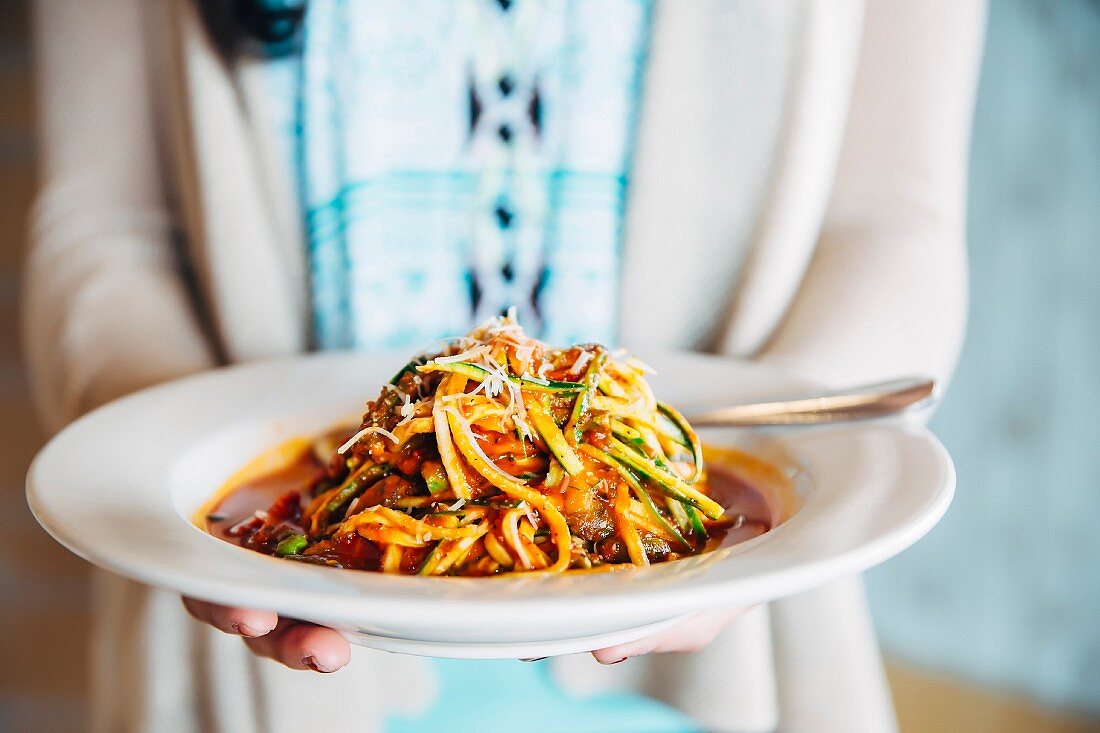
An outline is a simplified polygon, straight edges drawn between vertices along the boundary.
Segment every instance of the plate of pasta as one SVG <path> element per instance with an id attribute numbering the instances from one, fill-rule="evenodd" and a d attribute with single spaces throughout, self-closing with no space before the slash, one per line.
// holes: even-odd
<path id="1" fill-rule="evenodd" d="M 321 354 L 225 368 L 143 391 L 93 412 L 58 434 L 35 459 L 27 479 L 29 504 L 42 525 L 66 547 L 97 565 L 146 583 L 227 605 L 261 608 L 340 629 L 356 643 L 391 651 L 471 658 L 544 656 L 593 649 L 650 634 L 690 613 L 775 599 L 872 566 L 908 547 L 932 527 L 950 504 L 955 478 L 947 453 L 923 426 L 899 420 L 807 430 L 693 429 L 691 410 L 791 394 L 814 386 L 765 366 L 698 354 L 634 354 L 590 343 L 557 348 L 528 337 L 514 320 L 503 316 L 415 355 Z"/>

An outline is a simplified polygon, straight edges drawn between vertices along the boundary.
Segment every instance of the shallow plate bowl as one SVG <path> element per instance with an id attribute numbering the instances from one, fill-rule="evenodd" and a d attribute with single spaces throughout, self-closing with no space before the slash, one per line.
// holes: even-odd
<path id="1" fill-rule="evenodd" d="M 922 425 L 881 422 L 789 431 L 703 431 L 706 443 L 741 447 L 771 457 L 787 471 L 799 495 L 800 508 L 788 521 L 758 538 L 699 556 L 638 570 L 552 577 L 424 578 L 338 570 L 284 561 L 242 549 L 205 534 L 189 520 L 197 509 L 236 470 L 276 443 L 356 419 L 360 408 L 405 360 L 396 355 L 325 354 L 225 368 L 140 392 L 94 411 L 63 430 L 35 458 L 26 481 L 29 503 L 37 519 L 58 541 L 91 563 L 140 581 L 223 604 L 275 610 L 284 615 L 338 627 L 356 642 L 391 651 L 458 657 L 529 657 L 591 649 L 656 631 L 688 613 L 780 598 L 878 564 L 914 543 L 941 518 L 954 490 L 954 469 L 942 446 Z M 649 379 L 658 396 L 684 409 L 803 393 L 814 386 L 772 368 L 725 359 L 670 352 L 646 359 L 658 372 Z"/>

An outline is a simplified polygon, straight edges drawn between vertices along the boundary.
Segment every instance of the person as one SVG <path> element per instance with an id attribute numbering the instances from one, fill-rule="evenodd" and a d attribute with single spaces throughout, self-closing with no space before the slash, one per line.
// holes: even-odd
<path id="1" fill-rule="evenodd" d="M 133 390 L 222 364 L 293 354 L 312 348 L 418 348 L 515 304 L 526 328 L 554 342 L 594 339 L 627 344 L 640 354 L 655 348 L 697 349 L 761 362 L 837 386 L 919 372 L 947 381 L 961 344 L 966 297 L 965 182 L 969 127 L 984 17 L 983 4 L 929 0 L 593 2 L 479 0 L 436 2 L 117 0 L 89 4 L 39 0 L 35 13 L 40 86 L 42 187 L 34 212 L 26 277 L 25 340 L 42 418 L 54 431 L 84 412 Z M 431 730 L 432 702 L 458 689 L 468 702 L 538 675 L 555 697 L 550 708 L 524 687 L 525 710 L 560 712 L 509 722 L 498 692 L 475 729 L 641 730 L 625 704 L 599 721 L 567 712 L 595 694 L 645 708 L 645 730 L 888 732 L 896 726 L 859 577 L 755 608 L 703 614 L 654 637 L 549 664 L 435 662 L 350 648 L 338 633 L 257 610 L 223 608 L 195 599 L 180 599 L 106 574 L 96 575 L 93 728 L 102 731 Z"/>

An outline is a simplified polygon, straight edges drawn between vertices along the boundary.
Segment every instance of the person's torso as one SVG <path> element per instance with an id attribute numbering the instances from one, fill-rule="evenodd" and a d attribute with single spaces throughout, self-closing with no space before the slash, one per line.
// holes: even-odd
<path id="1" fill-rule="evenodd" d="M 782 314 L 812 249 L 812 241 L 768 243 L 768 257 L 743 258 L 756 247 L 762 210 L 773 205 L 779 191 L 800 205 L 782 207 L 783 215 L 811 217 L 824 206 L 831 170 L 801 166 L 789 144 L 791 108 L 806 102 L 805 69 L 822 59 L 803 50 L 829 47 L 804 42 L 812 27 L 804 5 L 755 0 L 742 3 L 658 3 L 647 32 L 636 33 L 633 53 L 622 53 L 642 70 L 637 110 L 615 117 L 630 155 L 620 157 L 621 188 L 615 189 L 616 166 L 605 166 L 603 196 L 620 195 L 620 208 L 604 207 L 601 214 L 622 232 L 600 244 L 618 250 L 612 267 L 617 283 L 616 338 L 634 346 L 695 348 L 719 346 L 742 273 L 769 259 L 768 280 L 781 291 L 762 308 L 744 307 L 762 335 Z M 298 350 L 310 344 L 309 241 L 303 235 L 310 207 L 302 207 L 294 171 L 264 103 L 270 81 L 262 59 L 244 57 L 227 67 L 215 59 L 188 9 L 191 0 L 165 0 L 184 8 L 177 22 L 183 55 L 175 60 L 184 107 L 169 99 L 164 110 L 187 121 L 172 131 L 180 152 L 173 168 L 177 192 L 185 204 L 182 217 L 190 262 L 196 271 L 200 295 L 228 359 L 240 360 Z M 373 654 L 337 684 L 355 699 L 382 700 L 378 685 L 423 685 L 427 691 L 464 677 L 447 668 L 426 674 L 420 659 L 387 665 L 385 655 Z M 556 660 L 554 678 L 568 699 L 622 686 L 630 679 L 670 680 L 658 660 L 644 660 L 628 670 L 595 668 L 580 659 Z M 726 709 L 722 675 L 714 674 L 685 691 L 670 683 L 662 688 L 667 700 L 708 700 L 704 716 L 737 719 L 739 712 Z M 335 710 L 325 716 L 373 727 L 388 718 L 395 726 L 439 719 L 436 705 L 404 705 L 408 715 Z M 844 119 L 841 113 L 816 119 L 824 144 L 839 148 Z M 544 668 L 502 667 L 499 676 L 520 686 L 546 677 Z M 253 702 L 273 718 L 292 717 L 293 700 L 280 696 Z M 275 690 L 296 686 L 283 670 L 264 669 L 260 689 Z M 763 655 L 732 650 L 769 673 Z M 843 98 L 849 91 L 852 76 L 840 73 L 835 87 Z M 250 670 L 248 661 L 235 646 L 232 657 Z M 394 671 L 415 667 L 415 681 Z M 473 318 L 470 300 L 463 303 L 464 317 Z M 858 16 L 835 22 L 858 27 Z M 471 294 L 452 287 L 457 302 Z M 364 109 L 376 115 L 382 105 L 377 101 Z M 396 187 L 379 200 L 392 203 Z M 323 680 L 330 692 L 336 680 Z M 646 47 L 639 61 L 637 43 Z"/>
<path id="2" fill-rule="evenodd" d="M 469 65 L 462 60 L 443 67 L 451 100 L 440 107 L 450 139 L 432 142 L 436 149 L 449 144 L 452 158 L 424 188 L 409 180 L 424 161 L 397 159 L 380 130 L 388 125 L 382 103 L 401 85 L 381 76 L 357 85 L 358 122 L 343 132 L 366 150 L 353 151 L 359 186 L 315 175 L 317 195 L 304 213 L 297 178 L 284 141 L 269 131 L 290 118 L 264 101 L 272 83 L 263 59 L 244 58 L 234 68 L 252 155 L 254 215 L 238 207 L 233 220 L 218 200 L 207 203 L 197 255 L 200 280 L 230 278 L 221 230 L 239 231 L 245 218 L 263 219 L 254 237 L 234 237 L 236 249 L 254 248 L 257 270 L 278 268 L 280 277 L 257 278 L 254 310 L 273 322 L 298 319 L 303 334 L 277 337 L 269 348 L 259 343 L 258 329 L 218 323 L 224 339 L 233 359 L 310 344 L 310 282 L 318 277 L 302 236 L 302 220 L 331 228 L 328 244 L 345 244 L 347 220 L 332 216 L 336 207 L 350 205 L 366 215 L 352 217 L 350 227 L 374 232 L 354 238 L 386 261 L 374 273 L 416 268 L 401 259 L 410 249 L 437 247 L 433 254 L 453 259 L 431 290 L 439 298 L 416 298 L 417 307 L 455 312 L 454 327 L 507 303 L 521 306 L 536 292 L 557 288 L 542 304 L 572 305 L 578 291 L 602 302 L 586 318 L 600 322 L 586 333 L 557 329 L 558 338 L 598 336 L 649 347 L 714 348 L 720 346 L 760 215 L 780 174 L 784 123 L 793 102 L 805 13 L 801 6 L 746 3 L 735 9 L 689 13 L 679 6 L 657 5 L 648 31 L 642 27 L 646 3 L 622 3 L 634 16 L 634 32 L 611 56 L 627 66 L 600 80 L 615 87 L 597 121 L 578 122 L 568 103 L 592 92 L 557 94 L 564 108 L 549 109 L 550 93 L 539 99 L 541 119 L 564 121 L 525 170 L 530 186 L 511 180 L 499 186 L 500 170 L 475 158 L 462 143 L 502 143 L 491 116 L 530 105 L 512 100 L 500 106 L 499 77 L 480 84 L 497 88 L 497 99 L 482 93 L 479 109 L 468 100 Z M 240 321 L 246 298 L 239 284 L 206 290 L 213 309 Z M 501 232 L 496 195 L 503 191 L 527 212 L 527 229 Z M 398 284 L 391 278 L 378 287 L 352 288 L 359 312 L 388 313 L 385 288 Z M 811 245 L 795 242 L 783 286 L 792 288 Z M 564 263 L 558 283 L 539 282 L 548 254 Z M 443 229 L 464 242 L 442 244 L 434 233 L 412 232 L 419 242 L 405 247 L 414 227 Z M 430 127 L 402 133 L 406 144 L 434 135 Z M 424 216 L 423 204 L 434 195 L 447 203 Z M 203 134 L 192 140 L 201 167 L 205 160 Z M 607 141 L 614 154 L 595 161 L 592 152 Z M 375 323 L 369 328 L 391 338 L 399 329 Z M 557 322 L 575 321 L 573 308 L 564 308 Z M 479 132 L 471 137 L 470 114 L 477 111 Z M 400 199 L 413 204 L 414 215 L 400 212 Z M 327 270 L 341 277 L 338 258 Z M 410 73 L 395 60 L 393 74 Z M 584 287 L 592 279 L 603 279 L 599 287 Z M 401 328 L 419 338 L 428 332 Z M 471 282 L 478 268 L 485 282 Z M 319 343 L 339 346 L 343 337 Z M 634 74 L 637 87 L 622 83 Z M 543 3 L 559 9 L 573 4 Z"/>

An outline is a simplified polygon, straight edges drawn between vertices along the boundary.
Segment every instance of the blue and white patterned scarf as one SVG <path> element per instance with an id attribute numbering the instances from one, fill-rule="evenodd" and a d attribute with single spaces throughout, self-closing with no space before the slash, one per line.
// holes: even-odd
<path id="1" fill-rule="evenodd" d="M 421 346 L 437 338 L 464 333 L 471 324 L 516 305 L 521 322 L 533 333 L 554 343 L 615 340 L 623 210 L 651 7 L 645 0 L 313 0 L 306 17 L 301 58 L 294 65 L 276 64 L 270 77 L 275 96 L 294 102 L 285 110 L 286 148 L 298 171 L 308 245 L 316 346 L 323 349 L 352 347 L 372 350 Z"/>

